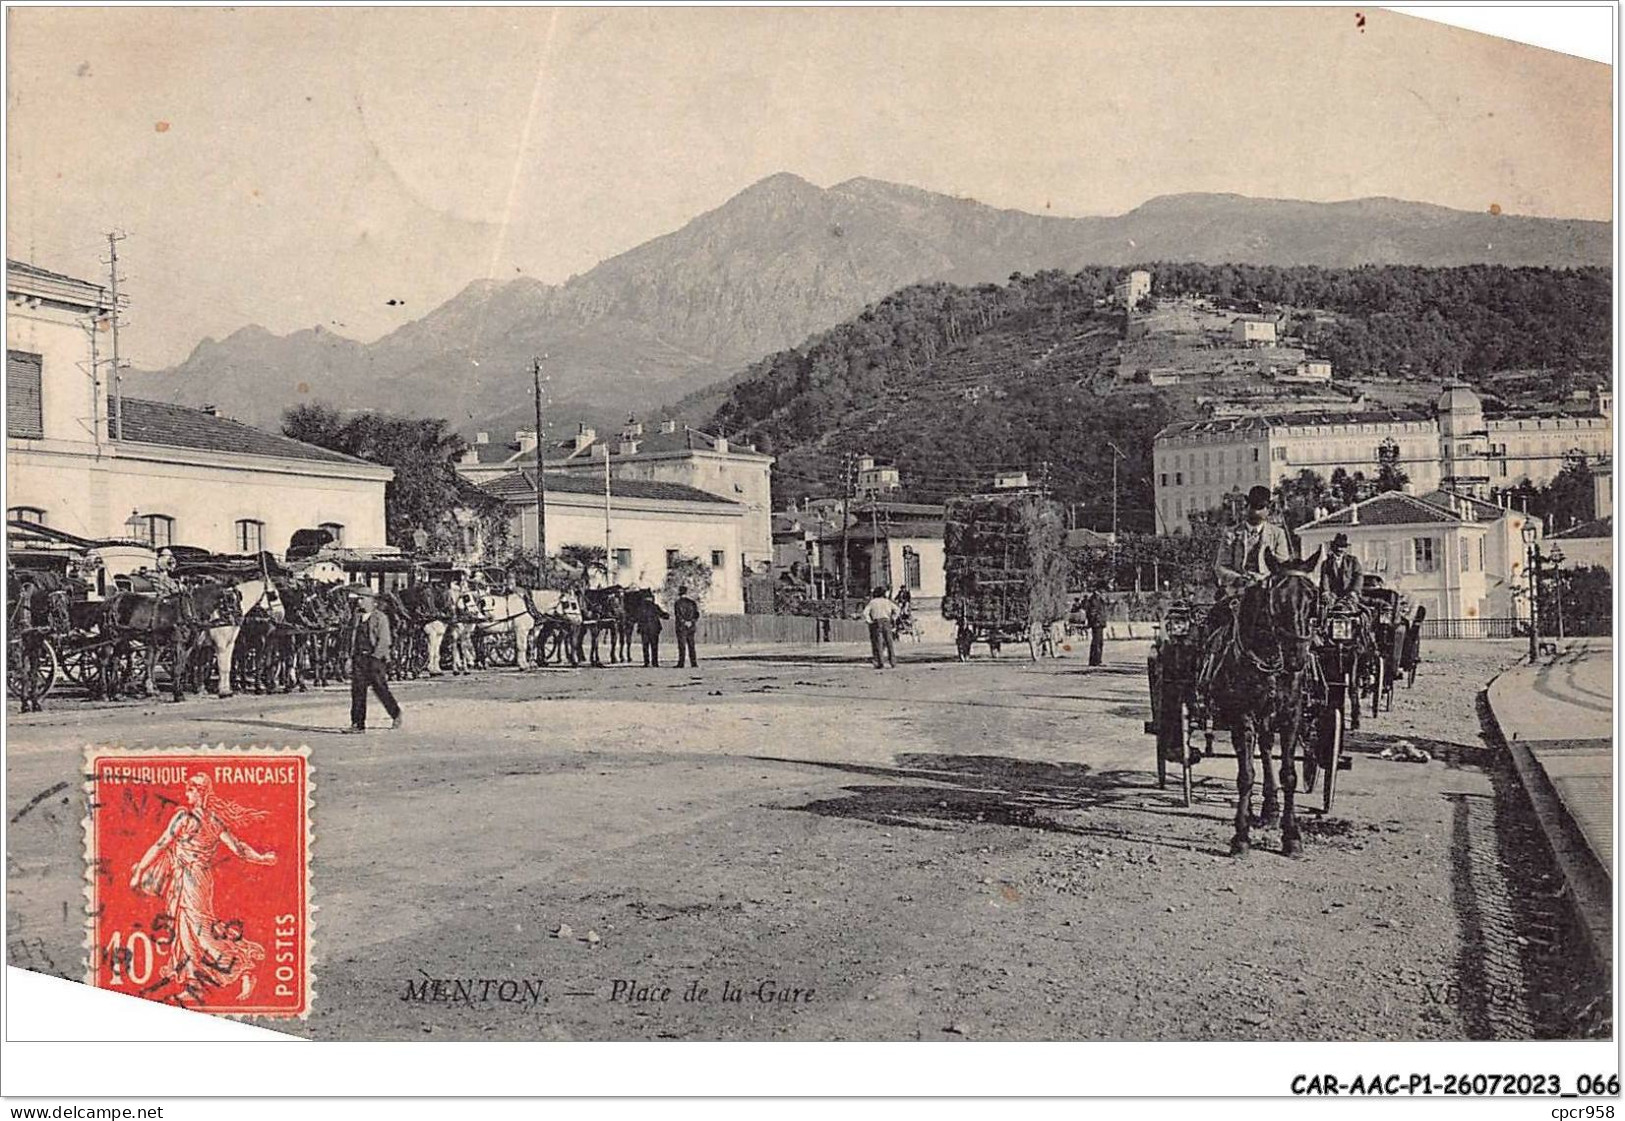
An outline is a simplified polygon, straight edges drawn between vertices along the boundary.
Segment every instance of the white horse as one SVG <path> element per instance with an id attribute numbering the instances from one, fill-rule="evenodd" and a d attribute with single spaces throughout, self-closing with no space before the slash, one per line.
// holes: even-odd
<path id="1" fill-rule="evenodd" d="M 487 591 L 479 598 L 479 606 L 486 621 L 480 625 L 481 632 L 487 635 L 513 634 L 518 668 L 524 671 L 532 668 L 529 653 L 530 638 L 536 622 L 524 594 L 519 592 L 495 592 Z M 541 598 L 558 594 L 547 592 L 531 592 L 531 596 L 539 611 L 547 611 L 540 602 Z"/>
<path id="2" fill-rule="evenodd" d="M 217 695 L 222 699 L 232 696 L 231 671 L 235 648 L 241 630 L 240 623 L 209 626 L 204 631 L 214 649 L 218 675 Z M 283 622 L 286 617 L 285 608 L 274 585 L 264 578 L 254 578 L 234 585 L 241 607 L 241 615 L 245 616 L 256 607 L 264 607 L 275 622 Z"/>

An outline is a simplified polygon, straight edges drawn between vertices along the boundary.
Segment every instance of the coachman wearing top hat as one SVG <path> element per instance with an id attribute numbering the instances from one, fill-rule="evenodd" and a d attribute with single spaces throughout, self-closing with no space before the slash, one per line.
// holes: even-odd
<path id="1" fill-rule="evenodd" d="M 1350 540 L 1346 533 L 1338 532 L 1331 541 L 1329 556 L 1322 566 L 1320 586 L 1324 605 L 1328 609 L 1340 605 L 1359 606 L 1364 576 L 1361 563 L 1350 550 Z"/>

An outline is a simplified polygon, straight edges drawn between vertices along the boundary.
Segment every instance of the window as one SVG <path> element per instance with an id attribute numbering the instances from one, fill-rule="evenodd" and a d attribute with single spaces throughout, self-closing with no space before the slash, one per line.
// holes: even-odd
<path id="1" fill-rule="evenodd" d="M 905 546 L 903 550 L 903 566 L 906 586 L 910 589 L 918 589 L 922 588 L 921 561 L 919 553 L 911 547 Z"/>
<path id="2" fill-rule="evenodd" d="M 1164 472 L 1160 474 L 1160 486 L 1166 487 L 1169 482 L 1169 477 L 1168 473 Z"/>
<path id="3" fill-rule="evenodd" d="M 1478 542 L 1478 563 L 1480 572 L 1486 569 L 1485 553 L 1486 543 L 1484 538 L 1480 538 Z"/>
<path id="4" fill-rule="evenodd" d="M 43 438 L 42 397 L 42 360 L 41 355 L 7 350 L 6 406 L 7 410 L 7 436 L 17 438 Z"/>
<path id="5" fill-rule="evenodd" d="M 1183 472 L 1176 472 L 1175 477 L 1175 486 L 1183 486 Z"/>
<path id="6" fill-rule="evenodd" d="M 711 564 L 714 569 L 722 569 L 725 565 L 725 552 L 721 550 L 713 550 L 711 553 Z"/>
<path id="7" fill-rule="evenodd" d="M 1421 573 L 1430 573 L 1436 571 L 1435 552 L 1435 543 L 1432 537 L 1418 537 L 1413 539 L 1414 563 L 1414 571 Z"/>
<path id="8" fill-rule="evenodd" d="M 629 548 L 617 548 L 615 551 L 615 564 L 618 569 L 629 569 L 632 564 L 632 550 Z"/>
<path id="9" fill-rule="evenodd" d="M 133 538 L 155 549 L 165 548 L 173 545 L 173 534 L 174 518 L 159 514 L 139 515 L 135 524 L 126 522 L 126 526 L 134 529 Z"/>
<path id="10" fill-rule="evenodd" d="M 1257 463 L 1260 461 L 1260 449 L 1255 446 L 1252 450 L 1252 457 L 1251 455 L 1252 462 Z"/>
<path id="11" fill-rule="evenodd" d="M 1273 460 L 1284 463 L 1287 459 L 1287 450 L 1284 446 L 1272 449 L 1271 456 Z"/>
<path id="12" fill-rule="evenodd" d="M 674 548 L 669 548 L 665 551 L 666 565 L 668 570 L 676 564 L 679 554 L 679 550 Z"/>
<path id="13" fill-rule="evenodd" d="M 240 519 L 235 524 L 235 537 L 237 552 L 245 554 L 263 551 L 265 522 L 253 519 Z"/>
<path id="14" fill-rule="evenodd" d="M 39 508 L 24 506 L 9 508 L 7 513 L 8 521 L 24 522 L 39 525 L 46 524 L 45 510 Z"/>
<path id="15" fill-rule="evenodd" d="M 317 527 L 332 536 L 332 544 L 341 546 L 344 542 L 344 527 L 341 523 L 326 522 L 321 524 Z"/>
<path id="16" fill-rule="evenodd" d="M 1468 542 L 1463 541 L 1459 550 L 1461 571 L 1466 572 L 1471 571 L 1471 550 Z"/>

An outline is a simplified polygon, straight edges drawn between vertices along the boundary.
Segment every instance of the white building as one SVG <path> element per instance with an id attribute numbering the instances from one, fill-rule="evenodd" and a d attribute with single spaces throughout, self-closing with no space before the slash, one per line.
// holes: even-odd
<path id="1" fill-rule="evenodd" d="M 1327 480 L 1337 468 L 1375 478 L 1386 458 L 1406 474 L 1418 494 L 1442 487 L 1484 496 L 1527 479 L 1538 486 L 1549 482 L 1576 452 L 1596 461 L 1612 456 L 1612 420 L 1600 411 L 1590 416 L 1559 415 L 1486 418 L 1478 394 L 1458 383 L 1444 389 L 1431 412 L 1409 409 L 1285 412 L 1226 417 L 1170 425 L 1157 434 L 1152 450 L 1158 533 L 1187 528 L 1190 516 L 1222 505 L 1228 492 L 1260 484 L 1272 487 L 1308 468 Z"/>
<path id="2" fill-rule="evenodd" d="M 900 471 L 894 464 L 877 460 L 871 456 L 860 456 L 856 462 L 856 479 L 854 489 L 854 497 L 863 500 L 878 498 L 887 493 L 901 489 Z"/>
<path id="3" fill-rule="evenodd" d="M 628 420 L 617 437 L 609 439 L 583 423 L 570 439 L 550 444 L 543 457 L 549 478 L 558 473 L 603 479 L 606 459 L 613 479 L 678 484 L 729 500 L 743 507 L 741 550 L 734 555 L 733 564 L 743 562 L 754 568 L 771 564 L 773 556 L 771 474 L 774 457 L 759 452 L 752 445 L 734 446 L 726 439 L 666 420 L 648 432 L 640 421 Z M 490 441 L 488 433 L 479 433 L 457 470 L 476 484 L 483 484 L 521 470 L 535 470 L 537 438 L 533 430 L 520 430 L 512 443 Z"/>
<path id="4" fill-rule="evenodd" d="M 1436 491 L 1421 497 L 1392 490 L 1340 510 L 1297 529 L 1304 555 L 1328 544 L 1338 532 L 1350 538 L 1350 548 L 1367 573 L 1376 574 L 1433 618 L 1460 619 L 1527 617 L 1525 546 L 1521 535 L 1526 521 L 1539 527 L 1539 520 L 1462 493 Z"/>
<path id="5" fill-rule="evenodd" d="M 1114 299 L 1117 304 L 1132 311 L 1141 300 L 1151 295 L 1152 277 L 1151 272 L 1136 268 L 1114 286 Z"/>
<path id="6" fill-rule="evenodd" d="M 1561 567 L 1568 569 L 1600 567 L 1612 574 L 1614 546 L 1612 516 L 1606 516 L 1571 528 L 1548 539 L 1547 551 L 1561 550 Z"/>
<path id="7" fill-rule="evenodd" d="M 1274 346 L 1277 341 L 1276 322 L 1271 319 L 1243 316 L 1233 320 L 1231 326 L 1232 339 L 1235 343 L 1251 346 Z"/>
<path id="8" fill-rule="evenodd" d="M 219 552 L 283 551 L 295 530 L 325 526 L 344 544 L 375 547 L 385 542 L 384 490 L 394 473 L 388 468 L 272 434 L 201 410 L 133 398 L 112 401 L 102 378 L 110 371 L 107 323 L 112 305 L 100 286 L 11 260 L 7 262 L 7 519 L 35 522 L 91 540 L 134 539 L 155 545 L 184 544 Z"/>
<path id="9" fill-rule="evenodd" d="M 547 550 L 553 556 L 565 545 L 605 546 L 607 520 L 612 583 L 659 590 L 665 583 L 669 562 L 679 556 L 693 557 L 711 565 L 711 587 L 706 599 L 706 611 L 719 614 L 743 614 L 744 600 L 741 566 L 747 510 L 744 505 L 686 485 L 611 477 L 607 508 L 602 478 L 549 471 L 544 480 Z M 511 544 L 534 549 L 538 541 L 534 472 L 512 472 L 483 484 L 481 489 L 509 504 Z"/>
<path id="10" fill-rule="evenodd" d="M 1319 383 L 1329 383 L 1332 379 L 1332 366 L 1329 361 L 1321 359 L 1305 359 L 1297 364 L 1291 372 L 1283 373 L 1276 376 L 1276 381 L 1312 384 Z"/>

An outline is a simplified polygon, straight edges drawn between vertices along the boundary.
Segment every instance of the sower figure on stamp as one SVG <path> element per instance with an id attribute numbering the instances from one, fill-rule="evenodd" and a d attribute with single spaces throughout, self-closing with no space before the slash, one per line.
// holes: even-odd
<path id="1" fill-rule="evenodd" d="M 245 1000 L 254 989 L 254 969 L 266 959 L 265 948 L 216 913 L 214 898 L 218 848 L 222 846 L 249 864 L 275 865 L 275 852 L 259 853 L 232 831 L 266 816 L 265 811 L 251 810 L 214 793 L 212 781 L 205 773 L 188 778 L 185 789 L 186 808 L 176 811 L 162 834 L 132 868 L 129 884 L 136 892 L 161 898 L 166 908 L 160 917 L 172 937 L 166 974 L 180 989 L 173 1002 L 203 1004 L 207 991 L 238 983 L 237 1000 Z"/>
<path id="2" fill-rule="evenodd" d="M 680 585 L 673 610 L 678 648 L 677 668 L 684 668 L 686 657 L 689 668 L 697 668 L 698 660 L 695 648 L 695 640 L 700 612 L 697 602 L 688 594 L 689 590 L 686 585 Z"/>
<path id="3" fill-rule="evenodd" d="M 389 688 L 387 674 L 391 637 L 388 619 L 378 608 L 376 593 L 371 588 L 357 587 L 351 590 L 357 596 L 358 617 L 356 623 L 352 650 L 351 717 L 349 733 L 365 732 L 369 689 L 376 693 L 397 730 L 403 722 L 400 708 Z"/>

